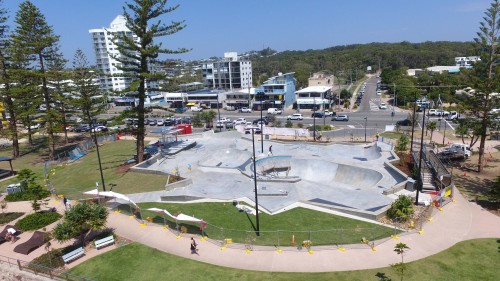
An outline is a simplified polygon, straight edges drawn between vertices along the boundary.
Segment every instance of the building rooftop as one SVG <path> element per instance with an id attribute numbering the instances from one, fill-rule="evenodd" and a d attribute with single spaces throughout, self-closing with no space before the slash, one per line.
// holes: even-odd
<path id="1" fill-rule="evenodd" d="M 331 89 L 331 87 L 327 86 L 309 86 L 311 87 L 307 87 L 298 91 L 295 92 L 298 93 L 302 93 L 319 92 L 325 92 Z"/>

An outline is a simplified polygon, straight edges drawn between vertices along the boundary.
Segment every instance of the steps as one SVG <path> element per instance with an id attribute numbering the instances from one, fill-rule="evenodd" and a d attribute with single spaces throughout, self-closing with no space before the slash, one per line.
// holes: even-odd
<path id="1" fill-rule="evenodd" d="M 423 172 L 422 175 L 422 190 L 425 191 L 435 191 L 435 187 L 433 183 L 433 178 L 432 173 L 428 172 Z"/>

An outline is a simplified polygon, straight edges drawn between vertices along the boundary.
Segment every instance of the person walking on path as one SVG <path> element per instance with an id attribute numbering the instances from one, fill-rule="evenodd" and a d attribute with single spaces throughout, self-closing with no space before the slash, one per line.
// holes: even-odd
<path id="1" fill-rule="evenodd" d="M 195 238 L 191 237 L 191 243 L 190 247 L 192 255 L 193 254 L 197 254 L 199 255 L 198 253 L 197 244 L 194 239 Z"/>
<path id="2" fill-rule="evenodd" d="M 273 155 L 272 150 L 272 144 L 269 148 L 268 156 L 272 156 Z"/>
<path id="3" fill-rule="evenodd" d="M 65 207 L 66 211 L 67 209 L 67 203 L 68 201 L 66 197 L 64 195 L 63 199 L 63 203 Z"/>

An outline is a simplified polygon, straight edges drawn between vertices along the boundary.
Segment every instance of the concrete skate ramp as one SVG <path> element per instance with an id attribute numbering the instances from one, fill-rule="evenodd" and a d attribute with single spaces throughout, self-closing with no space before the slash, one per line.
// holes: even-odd
<path id="1" fill-rule="evenodd" d="M 260 171 L 265 170 L 269 171 L 271 166 L 274 162 L 279 163 L 279 172 L 275 173 L 276 177 L 290 178 L 297 177 L 303 180 L 313 182 L 324 185 L 335 186 L 335 183 L 340 183 L 344 187 L 348 187 L 354 189 L 364 189 L 376 186 L 376 184 L 383 178 L 382 174 L 374 170 L 353 166 L 341 164 L 320 160 L 293 159 L 289 160 L 290 169 L 286 171 L 282 168 L 285 161 L 276 161 L 273 157 L 269 157 L 264 161 L 260 160 L 257 164 L 257 172 L 260 173 Z"/>
<path id="2" fill-rule="evenodd" d="M 379 148 L 376 143 L 374 145 L 364 148 L 364 153 L 366 160 L 372 160 L 377 159 L 381 157 L 381 153 Z"/>
<path id="3" fill-rule="evenodd" d="M 230 168 L 236 168 L 244 164 L 252 155 L 251 151 L 243 150 L 239 150 L 231 148 L 223 149 L 213 151 L 212 157 L 206 158 L 208 159 L 203 160 L 198 164 L 201 166 L 211 167 Z"/>

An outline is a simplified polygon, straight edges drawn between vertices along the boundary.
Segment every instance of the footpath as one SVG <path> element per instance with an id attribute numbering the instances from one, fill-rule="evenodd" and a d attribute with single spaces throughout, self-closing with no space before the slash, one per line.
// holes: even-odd
<path id="1" fill-rule="evenodd" d="M 201 237 L 183 234 L 179 237 L 172 232 L 158 225 L 149 223 L 144 227 L 135 219 L 120 213 L 110 212 L 108 224 L 121 237 L 182 257 L 221 266 L 249 270 L 280 272 L 319 272 L 357 270 L 385 267 L 398 262 L 400 258 L 394 251 L 395 245 L 401 242 L 407 244 L 411 249 L 405 256 L 405 261 L 414 261 L 440 252 L 462 241 L 479 238 L 500 238 L 500 218 L 483 209 L 474 203 L 467 201 L 457 190 L 455 197 L 455 201 L 443 207 L 443 211 L 437 212 L 432 221 L 426 223 L 421 234 L 416 232 L 405 234 L 396 239 L 389 239 L 376 246 L 376 252 L 366 245 L 353 247 L 346 246 L 346 252 L 338 250 L 336 246 L 326 247 L 315 249 L 313 244 L 311 252 L 294 248 L 282 248 L 280 253 L 273 247 L 255 247 L 253 251 L 247 252 L 244 247 L 223 247 L 218 243 L 207 240 L 203 241 Z M 30 261 L 46 251 L 42 247 L 27 256 L 14 253 L 12 250 L 16 243 L 21 243 L 30 237 L 32 233 L 23 233 L 22 240 L 13 244 L 9 243 L 0 245 L 0 255 L 26 261 Z M 114 249 L 116 245 L 101 250 L 89 249 L 84 257 L 72 262 L 69 267 L 75 266 L 97 255 Z M 30 211 L 29 201 L 18 203 L 9 203 L 6 211 Z M 192 255 L 190 249 L 190 237 L 195 238 L 199 246 L 199 255 Z M 63 208 L 62 203 L 51 199 L 49 207 Z M 51 247 L 61 247 L 65 246 L 54 241 Z M 16 271 L 15 266 L 10 268 Z"/>

